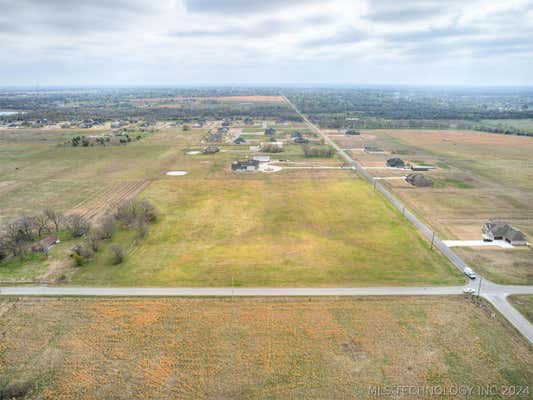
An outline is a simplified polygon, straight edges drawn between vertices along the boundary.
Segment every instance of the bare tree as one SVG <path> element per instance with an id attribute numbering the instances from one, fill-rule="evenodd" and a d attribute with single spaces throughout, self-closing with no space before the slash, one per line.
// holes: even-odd
<path id="1" fill-rule="evenodd" d="M 19 219 L 14 222 L 18 227 L 19 231 L 19 235 L 21 235 L 21 239 L 28 242 L 33 241 L 35 237 L 35 223 L 34 218 L 27 215 L 22 215 Z"/>
<path id="2" fill-rule="evenodd" d="M 3 237 L 2 241 L 4 246 L 6 250 L 14 256 L 19 256 L 24 254 L 29 245 L 29 241 L 26 235 L 21 227 L 20 221 L 18 220 L 11 223 L 7 224 Z"/>
<path id="3" fill-rule="evenodd" d="M 34 216 L 34 221 L 35 227 L 37 231 L 38 236 L 40 236 L 44 233 L 50 232 L 49 219 L 43 212 L 35 217 Z"/>
<path id="4" fill-rule="evenodd" d="M 90 232 L 90 224 L 85 218 L 80 215 L 75 214 L 68 217 L 66 221 L 66 228 L 72 237 L 80 237 Z"/>
<path id="5" fill-rule="evenodd" d="M 64 215 L 50 208 L 48 208 L 44 210 L 44 214 L 53 225 L 55 230 L 55 232 L 59 232 L 60 229 L 64 220 Z"/>

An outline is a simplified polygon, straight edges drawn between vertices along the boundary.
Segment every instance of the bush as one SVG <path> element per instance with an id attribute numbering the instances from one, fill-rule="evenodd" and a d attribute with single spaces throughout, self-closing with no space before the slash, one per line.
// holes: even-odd
<path id="1" fill-rule="evenodd" d="M 302 147 L 304 154 L 305 157 L 309 157 L 328 158 L 333 157 L 334 153 L 333 149 L 329 146 L 316 146 L 304 145 Z"/>
<path id="2" fill-rule="evenodd" d="M 72 257 L 74 261 L 75 266 L 79 267 L 83 265 L 84 264 L 86 260 L 83 257 L 76 253 L 75 252 L 72 256 Z"/>
<path id="3" fill-rule="evenodd" d="M 99 238 L 98 238 L 96 233 L 90 233 L 86 238 L 86 245 L 88 249 L 95 253 L 99 251 L 100 245 Z"/>
<path id="4" fill-rule="evenodd" d="M 283 148 L 275 144 L 265 143 L 261 145 L 261 150 L 262 152 L 271 153 L 278 153 L 283 152 Z"/>
<path id="5" fill-rule="evenodd" d="M 114 217 L 110 215 L 108 215 L 103 218 L 97 231 L 97 238 L 102 239 L 111 239 L 115 232 L 116 228 L 116 221 Z"/>
<path id="6" fill-rule="evenodd" d="M 33 389 L 33 385 L 29 382 L 12 382 L 3 387 L 0 387 L 0 400 L 8 400 L 25 398 Z"/>
<path id="7" fill-rule="evenodd" d="M 155 206 L 148 200 L 139 201 L 135 200 L 132 200 L 125 203 L 118 208 L 114 217 L 125 226 L 132 228 L 136 227 L 142 223 L 149 223 L 154 222 L 157 218 L 157 214 Z"/>
<path id="8" fill-rule="evenodd" d="M 112 244 L 109 248 L 109 249 L 111 253 L 113 265 L 117 265 L 122 263 L 124 260 L 124 253 L 123 248 L 116 244 Z"/>

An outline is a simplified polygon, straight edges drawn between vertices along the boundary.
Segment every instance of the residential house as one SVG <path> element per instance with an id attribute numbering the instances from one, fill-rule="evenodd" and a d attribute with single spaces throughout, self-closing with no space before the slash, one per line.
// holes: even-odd
<path id="1" fill-rule="evenodd" d="M 527 238 L 525 234 L 507 223 L 503 222 L 489 222 L 485 223 L 482 229 L 483 237 L 483 241 L 504 240 L 511 244 L 515 246 L 527 245 Z"/>

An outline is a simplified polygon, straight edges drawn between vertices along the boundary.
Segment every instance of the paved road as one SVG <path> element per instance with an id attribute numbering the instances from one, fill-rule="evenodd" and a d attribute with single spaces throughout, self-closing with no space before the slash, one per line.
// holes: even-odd
<path id="1" fill-rule="evenodd" d="M 285 100 L 304 121 L 310 129 L 322 137 L 339 155 L 344 161 L 372 184 L 378 190 L 414 225 L 418 228 L 422 235 L 432 242 L 437 249 L 457 268 L 462 272 L 468 265 L 452 250 L 430 229 L 405 207 L 406 206 L 391 193 L 361 165 L 353 159 L 328 136 L 310 121 L 306 116 L 302 114 L 292 102 L 285 96 L 283 96 Z M 491 302 L 496 309 L 503 315 L 533 344 L 533 325 L 508 302 L 506 297 L 510 294 L 523 292 L 514 292 L 513 287 L 497 285 L 483 278 L 484 284 L 481 291 L 481 295 Z M 531 287 L 525 287 L 523 290 L 527 293 L 532 293 Z M 482 278 L 478 273 L 478 279 Z"/>
<path id="2" fill-rule="evenodd" d="M 242 297 L 261 296 L 360 296 L 413 295 L 447 295 L 463 293 L 463 286 L 443 287 L 386 287 L 364 288 L 232 288 L 228 287 L 168 288 L 156 287 L 152 288 L 140 287 L 68 287 L 46 286 L 10 286 L 0 288 L 0 295 L 9 296 L 100 296 L 104 297 L 125 296 L 189 296 L 193 297 L 238 296 Z"/>

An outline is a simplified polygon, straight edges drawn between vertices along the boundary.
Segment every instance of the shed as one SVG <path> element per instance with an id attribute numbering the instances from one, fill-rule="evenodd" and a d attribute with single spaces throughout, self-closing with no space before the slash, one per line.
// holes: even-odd
<path id="1" fill-rule="evenodd" d="M 253 159 L 254 160 L 260 163 L 263 163 L 270 162 L 270 156 L 260 155 L 256 156 L 254 156 Z"/>
<path id="2" fill-rule="evenodd" d="M 54 245 L 58 243 L 59 243 L 59 239 L 57 235 L 50 235 L 33 244 L 31 248 L 33 252 L 46 252 Z"/>
<path id="3" fill-rule="evenodd" d="M 381 154 L 385 152 L 384 149 L 378 147 L 372 146 L 367 146 L 363 148 L 366 153 L 375 154 Z"/>
<path id="4" fill-rule="evenodd" d="M 359 136 L 361 132 L 351 129 L 345 131 L 345 135 L 350 136 Z"/>
<path id="5" fill-rule="evenodd" d="M 202 154 L 214 154 L 219 152 L 221 150 L 216 146 L 208 146 L 204 148 L 202 152 L 204 153 Z"/>
<path id="6" fill-rule="evenodd" d="M 411 170 L 416 171 L 427 171 L 433 169 L 435 169 L 435 167 L 428 165 L 411 165 Z"/>

